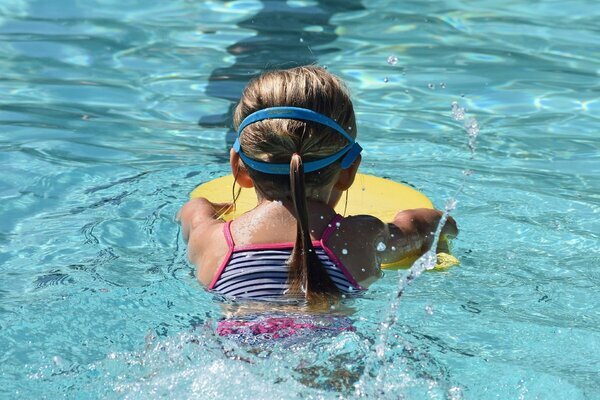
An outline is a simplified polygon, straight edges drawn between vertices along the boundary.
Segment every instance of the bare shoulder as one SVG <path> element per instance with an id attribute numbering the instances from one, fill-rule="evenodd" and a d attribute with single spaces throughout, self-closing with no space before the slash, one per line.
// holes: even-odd
<path id="1" fill-rule="evenodd" d="M 377 245 L 381 242 L 385 235 L 387 227 L 382 221 L 375 217 L 368 215 L 357 215 L 347 217 L 341 220 L 328 241 L 328 245 L 342 263 L 350 273 L 363 287 L 367 287 L 373 282 L 380 277 L 380 264 L 377 252 Z"/>
<path id="2" fill-rule="evenodd" d="M 207 249 L 210 249 L 220 242 L 222 234 L 223 220 L 217 218 L 223 206 L 223 205 L 212 203 L 206 199 L 202 198 L 197 198 L 189 201 L 181 208 L 176 217 L 181 223 L 183 239 L 188 243 L 188 256 L 189 260 L 198 265 L 207 253 Z"/>
<path id="3" fill-rule="evenodd" d="M 376 217 L 369 215 L 357 215 L 345 217 L 340 223 L 340 227 L 346 231 L 353 231 L 355 234 L 359 232 L 361 237 L 370 237 L 379 235 L 386 230 L 386 224 Z"/>
<path id="4" fill-rule="evenodd" d="M 180 210 L 177 215 L 177 219 L 181 224 L 182 227 L 184 240 L 188 241 L 190 234 L 194 231 L 199 230 L 203 231 L 209 227 L 215 225 L 219 225 L 224 222 L 218 216 L 223 213 L 232 206 L 229 203 L 219 204 L 212 203 L 204 198 L 196 198 L 187 202 Z"/>

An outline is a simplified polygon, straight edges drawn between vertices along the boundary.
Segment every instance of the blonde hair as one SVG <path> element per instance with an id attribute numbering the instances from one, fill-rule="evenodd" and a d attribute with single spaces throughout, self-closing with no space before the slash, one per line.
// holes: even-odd
<path id="1" fill-rule="evenodd" d="M 308 299 L 323 294 L 335 294 L 339 292 L 314 252 L 310 237 L 306 201 L 306 188 L 322 188 L 331 183 L 341 168 L 339 161 L 317 171 L 303 174 L 303 163 L 334 154 L 348 144 L 347 139 L 333 129 L 315 122 L 290 119 L 266 119 L 247 126 L 239 138 L 242 151 L 250 158 L 270 163 L 290 163 L 290 175 L 272 175 L 246 168 L 259 194 L 269 200 L 292 198 L 295 206 L 297 223 L 297 239 L 289 261 L 289 293 L 296 296 L 303 294 Z M 340 79 L 323 68 L 315 66 L 305 66 L 290 69 L 270 71 L 263 74 L 248 83 L 234 112 L 234 126 L 236 130 L 244 118 L 261 109 L 283 106 L 305 108 L 322 114 L 334 120 L 353 138 L 357 135 L 354 110 L 348 91 Z"/>

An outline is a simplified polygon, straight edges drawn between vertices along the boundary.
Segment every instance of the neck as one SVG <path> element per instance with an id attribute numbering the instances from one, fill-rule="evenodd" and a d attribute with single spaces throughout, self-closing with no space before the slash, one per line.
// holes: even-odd
<path id="1" fill-rule="evenodd" d="M 342 192 L 332 187 L 326 187 L 328 188 L 312 189 L 314 190 L 307 189 L 307 203 L 320 203 L 325 204 L 333 208 L 336 206 L 340 198 Z M 289 194 L 276 194 L 273 196 L 268 196 L 256 190 L 257 199 L 259 205 L 268 202 L 280 202 L 284 204 L 289 204 L 293 206 L 293 202 Z"/>

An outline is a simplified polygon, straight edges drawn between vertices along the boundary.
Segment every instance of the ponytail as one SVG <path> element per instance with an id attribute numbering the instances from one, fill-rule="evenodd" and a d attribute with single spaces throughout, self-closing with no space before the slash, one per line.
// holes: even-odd
<path id="1" fill-rule="evenodd" d="M 290 185 L 297 223 L 297 230 L 296 241 L 288 263 L 289 269 L 288 279 L 289 287 L 288 293 L 293 296 L 302 297 L 311 300 L 324 294 L 340 294 L 339 290 L 335 285 L 320 260 L 313 247 L 310 235 L 304 178 L 304 167 L 300 154 L 294 153 L 291 158 L 290 165 Z"/>

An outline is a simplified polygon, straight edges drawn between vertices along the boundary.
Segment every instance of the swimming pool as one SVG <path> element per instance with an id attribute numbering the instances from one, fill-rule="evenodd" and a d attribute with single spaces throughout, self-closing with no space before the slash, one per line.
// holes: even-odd
<path id="1" fill-rule="evenodd" d="M 600 398 L 600 312 L 598 307 L 600 182 L 598 5 L 592 1 L 441 2 L 345 1 L 173 1 L 169 2 L 61 0 L 56 2 L 11 0 L 0 4 L 0 163 L 0 398 L 344 398 L 559 399 Z M 349 303 L 356 331 L 256 347 L 221 339 L 213 333 L 222 306 L 197 285 L 173 216 L 195 185 L 227 173 L 227 116 L 233 101 L 249 77 L 266 67 L 318 62 L 346 80 L 354 96 L 364 157 L 362 171 L 410 183 L 441 206 L 454 195 L 459 203 L 453 214 L 462 230 L 453 250 L 463 263 L 445 272 L 424 273 L 404 293 L 388 338 L 382 363 L 373 363 L 382 320 L 398 287 L 398 274 L 390 272 L 364 297 Z M 455 102 L 479 123 L 480 133 L 472 156 L 463 122 L 452 118 L 451 103 Z M 359 380 L 369 362 L 374 370 Z M 475 172 L 465 180 L 464 170 Z"/>

